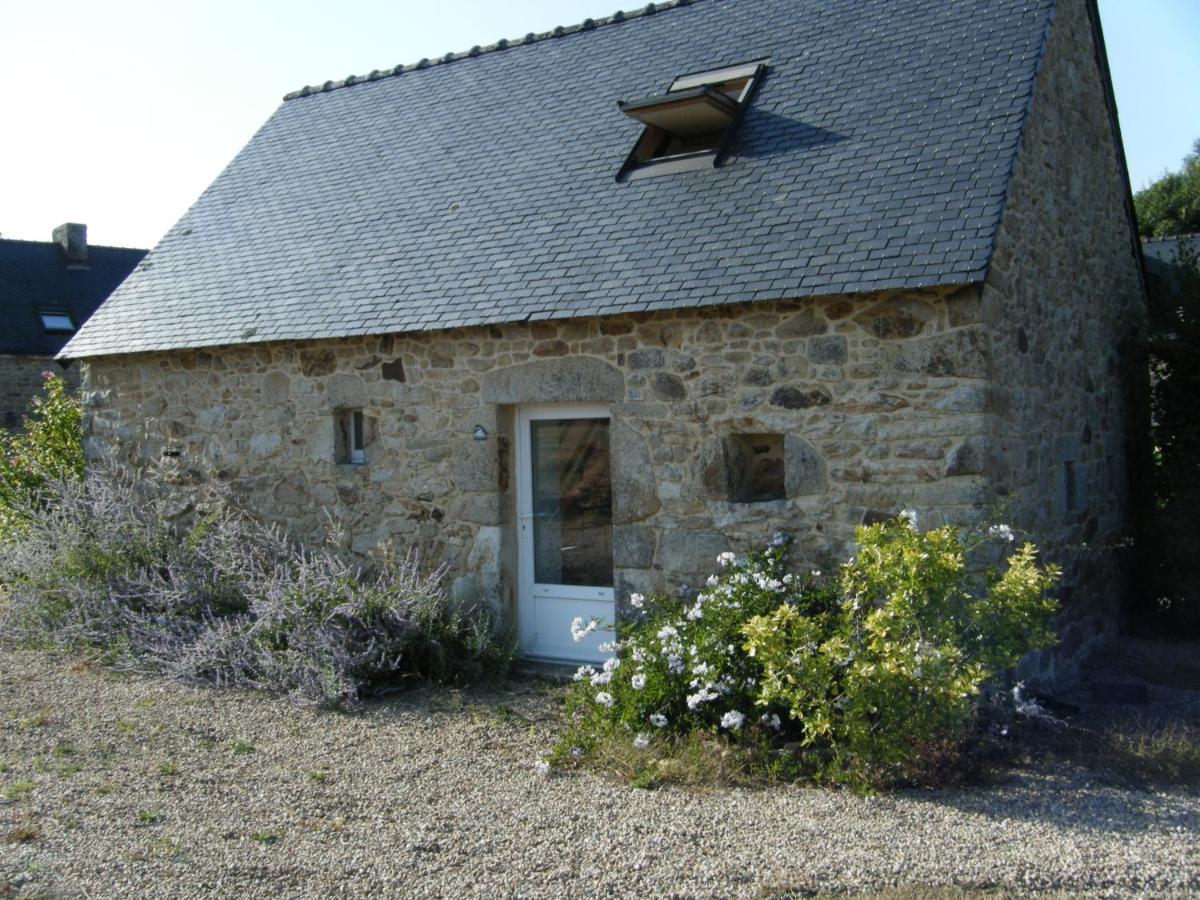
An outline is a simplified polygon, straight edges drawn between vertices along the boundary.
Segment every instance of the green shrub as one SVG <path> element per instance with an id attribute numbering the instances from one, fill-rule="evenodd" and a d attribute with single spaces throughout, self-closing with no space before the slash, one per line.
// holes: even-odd
<path id="1" fill-rule="evenodd" d="M 19 511 L 27 507 L 47 482 L 65 478 L 80 479 L 84 471 L 81 430 L 81 407 L 78 398 L 71 393 L 63 379 L 45 371 L 44 394 L 34 398 L 22 431 L 11 433 L 0 430 L 0 543 L 9 534 L 20 527 L 22 519 Z"/>
<path id="2" fill-rule="evenodd" d="M 1052 643 L 1051 619 L 1057 606 L 1046 594 L 1059 574 L 1053 566 L 1038 566 L 1035 548 L 1028 543 L 1009 554 L 1004 570 L 970 571 L 966 555 L 989 535 L 960 535 L 950 527 L 921 532 L 904 517 L 857 529 L 857 552 L 833 579 L 785 572 L 786 539 L 777 535 L 768 548 L 739 559 L 721 554 L 722 573 L 712 576 L 693 602 L 633 595 L 631 603 L 644 609 L 645 620 L 631 627 L 600 670 L 582 666 L 568 698 L 569 723 L 551 755 L 552 762 L 565 766 L 590 757 L 611 756 L 614 741 L 660 757 L 703 736 L 717 735 L 740 750 L 755 749 L 761 769 L 862 785 L 905 777 L 923 750 L 963 738 L 984 684 L 1034 649 Z M 1011 529 L 998 525 L 989 536 L 1007 545 Z"/>
<path id="3" fill-rule="evenodd" d="M 1139 497 L 1139 545 L 1141 608 L 1137 612 L 1142 623 L 1177 636 L 1182 630 L 1200 635 L 1200 555 L 1194 551 L 1200 540 L 1200 524 L 1194 511 L 1200 506 L 1200 429 L 1196 425 L 1200 412 L 1200 256 L 1193 241 L 1181 238 L 1176 249 L 1175 264 L 1164 271 L 1152 270 L 1148 281 L 1149 349 L 1151 368 L 1151 440 L 1154 450 L 1154 465 L 1149 469 L 1146 490 Z"/>
<path id="4" fill-rule="evenodd" d="M 809 616 L 790 603 L 746 623 L 746 648 L 764 668 L 758 703 L 785 705 L 804 745 L 824 752 L 827 774 L 835 778 L 891 777 L 902 775 L 917 751 L 963 734 L 984 682 L 1016 664 L 1029 651 L 1052 643 L 1051 619 L 1057 604 L 1045 594 L 1058 576 L 1054 567 L 1039 568 L 1034 547 L 1027 543 L 1010 555 L 1005 572 L 985 572 L 982 585 L 973 585 L 966 564 L 966 548 L 951 527 L 920 532 L 900 519 L 859 528 L 857 555 L 843 566 L 839 580 L 840 604 L 828 612 Z"/>

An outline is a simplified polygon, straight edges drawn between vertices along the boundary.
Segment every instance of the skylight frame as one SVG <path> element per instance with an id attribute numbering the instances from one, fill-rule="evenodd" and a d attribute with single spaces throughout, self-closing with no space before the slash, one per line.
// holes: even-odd
<path id="1" fill-rule="evenodd" d="M 38 313 L 43 330 L 47 334 L 74 334 L 78 329 L 69 311 L 48 309 L 41 309 Z"/>
<path id="2" fill-rule="evenodd" d="M 617 102 L 622 111 L 655 103 L 670 104 L 670 94 L 693 94 L 702 88 L 723 94 L 736 103 L 736 109 L 714 146 L 677 153 L 664 154 L 659 151 L 676 136 L 647 123 L 615 177 L 618 182 L 645 176 L 718 167 L 722 165 L 736 135 L 745 112 L 760 87 L 768 68 L 769 58 L 680 75 L 673 79 L 665 95 L 629 103 Z M 744 79 L 745 83 L 735 99 L 721 87 Z"/>

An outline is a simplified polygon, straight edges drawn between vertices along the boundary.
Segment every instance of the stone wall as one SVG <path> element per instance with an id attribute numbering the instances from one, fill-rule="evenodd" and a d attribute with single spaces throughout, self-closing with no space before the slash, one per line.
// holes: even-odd
<path id="1" fill-rule="evenodd" d="M 1144 300 L 1127 207 L 1127 191 L 1108 110 L 1086 0 L 1060 0 L 1024 135 L 989 276 L 982 294 L 984 319 L 990 333 L 993 428 L 986 451 L 1000 493 L 1009 497 L 1008 519 L 1021 526 L 1065 569 L 1060 650 L 1040 657 L 1027 673 L 1049 680 L 1071 674 L 1055 668 L 1077 660 L 1114 633 L 1128 561 L 1120 548 L 1128 537 L 1129 507 L 1127 464 L 1132 454 L 1126 443 L 1144 433 L 1145 360 L 1136 349 Z"/>
<path id="2" fill-rule="evenodd" d="M 62 377 L 73 387 L 78 387 L 80 378 L 80 366 L 74 365 L 65 369 L 51 357 L 0 354 L 0 428 L 13 429 L 19 427 L 24 416 L 29 410 L 30 401 L 41 389 L 44 382 L 42 372 L 51 371 Z"/>
<path id="3" fill-rule="evenodd" d="M 429 333 L 93 359 L 85 382 L 87 453 L 163 474 L 174 486 L 182 513 L 195 486 L 215 477 L 236 486 L 254 508 L 308 542 L 321 539 L 327 511 L 344 527 L 348 546 L 358 553 L 417 544 L 453 565 L 458 589 L 511 605 L 514 550 L 512 411 L 521 402 L 602 402 L 610 405 L 618 603 L 634 590 L 670 589 L 710 573 L 718 552 L 758 545 L 780 527 L 797 536 L 797 564 L 827 565 L 847 550 L 856 523 L 912 505 L 930 522 L 972 520 L 991 504 L 978 447 L 993 428 L 985 411 L 987 363 L 976 288 L 718 308 L 659 314 L 473 328 Z M 736 503 L 722 496 L 725 437 L 743 433 L 784 435 L 785 498 L 763 502 Z M 366 466 L 335 463 L 335 411 L 361 407 L 366 417 Z M 476 424 L 489 431 L 488 441 L 473 440 Z"/>
<path id="4" fill-rule="evenodd" d="M 1138 396 L 1146 368 L 1134 350 L 1144 303 L 1126 195 L 1088 15 L 1088 0 L 1062 0 L 1051 30 L 988 279 L 982 288 L 882 294 L 385 336 L 95 359 L 84 376 L 86 453 L 163 475 L 184 515 L 197 486 L 214 479 L 234 485 L 253 509 L 311 543 L 322 539 L 328 517 L 340 523 L 348 549 L 360 554 L 417 545 L 453 566 L 455 591 L 514 607 L 513 410 L 522 403 L 585 402 L 609 405 L 618 605 L 633 591 L 666 590 L 708 574 L 719 551 L 757 546 L 778 528 L 796 536 L 795 564 L 825 566 L 847 553 L 855 524 L 913 506 L 927 525 L 979 521 L 1005 499 L 1003 518 L 1027 532 L 1066 570 L 1061 650 L 1032 660 L 1028 674 L 1047 680 L 1068 676 L 1086 651 L 1113 633 L 1122 587 L 1120 545 L 1127 536 L 1129 436 L 1143 431 Z M 739 503 L 729 499 L 730 472 L 748 435 L 775 435 L 767 460 L 783 464 L 781 499 Z M 335 422 L 344 409 L 365 411 L 366 465 L 338 465 Z M 488 431 L 487 441 L 472 439 L 477 425 Z"/>

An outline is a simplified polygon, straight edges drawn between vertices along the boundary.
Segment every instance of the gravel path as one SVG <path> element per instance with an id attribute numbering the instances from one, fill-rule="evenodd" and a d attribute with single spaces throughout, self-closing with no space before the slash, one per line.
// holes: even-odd
<path id="1" fill-rule="evenodd" d="M 268 697 L 178 687 L 150 679 L 117 676 L 44 654 L 17 651 L 0 658 L 0 896 L 312 896 L 770 896 L 792 892 L 870 892 L 903 887 L 895 896 L 926 896 L 912 886 L 959 886 L 1004 893 L 1049 891 L 1106 896 L 1200 894 L 1200 796 L 1184 791 L 1145 792 L 1105 785 L 1078 771 L 1018 775 L 1002 787 L 860 798 L 848 793 L 789 787 L 756 790 L 642 791 L 589 774 L 539 778 L 530 763 L 549 744 L 557 710 L 554 689 L 537 682 L 515 682 L 495 692 L 422 691 L 351 716 L 302 710 Z"/>

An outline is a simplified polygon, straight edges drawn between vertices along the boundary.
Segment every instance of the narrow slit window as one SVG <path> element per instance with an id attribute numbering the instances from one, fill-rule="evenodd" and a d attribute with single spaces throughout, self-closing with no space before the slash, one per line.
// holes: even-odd
<path id="1" fill-rule="evenodd" d="M 365 464 L 363 414 L 361 410 L 354 410 L 351 415 L 351 432 L 350 463 L 355 464 Z"/>
<path id="2" fill-rule="evenodd" d="M 341 464 L 361 465 L 366 463 L 366 431 L 364 415 L 362 409 L 347 409 L 335 412 L 335 449 L 336 461 Z"/>

